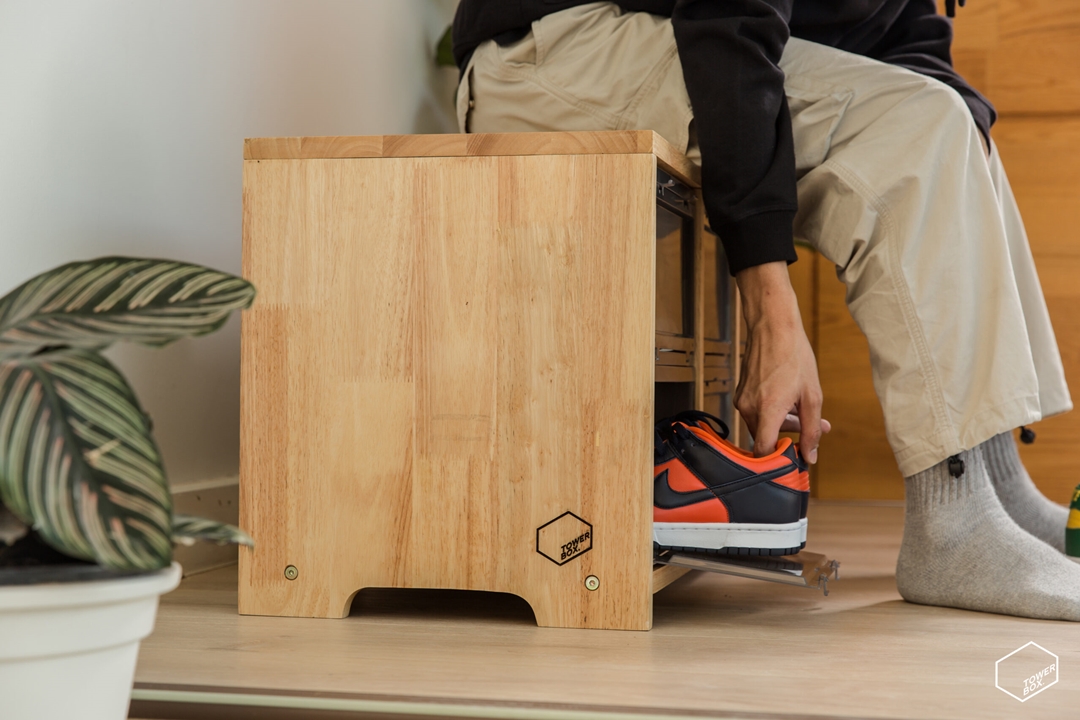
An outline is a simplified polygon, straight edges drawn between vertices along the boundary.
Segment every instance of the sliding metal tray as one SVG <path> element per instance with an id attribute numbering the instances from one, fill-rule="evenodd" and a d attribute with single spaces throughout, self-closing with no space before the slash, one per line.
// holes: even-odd
<path id="1" fill-rule="evenodd" d="M 839 580 L 839 562 L 817 553 L 802 551 L 795 555 L 774 557 L 760 556 L 732 556 L 664 550 L 654 556 L 653 560 L 657 563 L 774 582 L 821 590 L 828 596 L 828 579 Z"/>

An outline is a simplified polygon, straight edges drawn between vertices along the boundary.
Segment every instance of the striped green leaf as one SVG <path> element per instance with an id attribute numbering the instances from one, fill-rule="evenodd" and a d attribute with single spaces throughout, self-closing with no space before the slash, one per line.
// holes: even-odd
<path id="1" fill-rule="evenodd" d="M 0 358 L 30 355 L 45 348 L 68 347 L 99 349 L 118 341 L 129 341 L 155 346 L 165 345 L 182 337 L 206 334 L 218 329 L 234 310 L 249 307 L 255 296 L 254 286 L 241 278 L 200 266 L 170 261 L 114 257 L 71 263 L 33 278 L 0 300 Z"/>
<path id="2" fill-rule="evenodd" d="M 172 538 L 175 543 L 187 546 L 193 545 L 197 541 L 205 541 L 214 542 L 220 545 L 229 544 L 244 545 L 250 547 L 254 547 L 254 542 L 248 534 L 239 528 L 229 524 L 221 523 L 199 517 L 175 514 L 173 518 L 173 531 Z"/>
<path id="3" fill-rule="evenodd" d="M 158 449 L 151 435 L 149 420 L 119 371 L 95 351 L 67 350 L 0 360 L 0 502 L 39 533 L 44 541 L 67 555 L 119 569 L 157 569 L 171 562 L 172 502 Z"/>
<path id="4" fill-rule="evenodd" d="M 28 534 L 30 528 L 0 503 L 0 543 L 10 546 Z"/>

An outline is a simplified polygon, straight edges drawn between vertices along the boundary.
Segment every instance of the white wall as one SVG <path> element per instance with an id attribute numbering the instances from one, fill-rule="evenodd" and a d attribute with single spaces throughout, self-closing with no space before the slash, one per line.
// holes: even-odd
<path id="1" fill-rule="evenodd" d="M 0 295 L 32 275 L 71 260 L 114 254 L 176 258 L 240 272 L 242 138 L 259 136 L 375 134 L 454 131 L 450 101 L 457 71 L 433 67 L 433 46 L 452 17 L 455 0 L 0 0 Z M 238 466 L 239 323 L 235 318 L 220 333 L 158 350 L 124 347 L 111 351 L 156 422 L 156 432 L 173 485 L 234 475 Z"/>

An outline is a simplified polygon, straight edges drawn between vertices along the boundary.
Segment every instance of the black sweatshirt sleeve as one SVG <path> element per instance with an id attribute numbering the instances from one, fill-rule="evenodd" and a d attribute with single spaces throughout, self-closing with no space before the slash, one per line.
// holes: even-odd
<path id="1" fill-rule="evenodd" d="M 867 55 L 872 58 L 903 67 L 938 80 L 950 86 L 960 94 L 966 103 L 981 133 L 989 142 L 990 129 L 996 119 L 996 113 L 990 102 L 963 79 L 953 68 L 951 57 L 952 27 L 950 20 L 938 14 L 934 0 L 910 0 L 887 33 Z"/>
<path id="2" fill-rule="evenodd" d="M 702 160 L 703 197 L 710 224 L 723 243 L 732 275 L 745 268 L 773 261 L 795 262 L 792 225 L 797 207 L 794 146 L 790 118 L 779 61 L 789 36 L 790 0 L 677 0 L 671 17 L 685 81 L 694 114 Z"/>

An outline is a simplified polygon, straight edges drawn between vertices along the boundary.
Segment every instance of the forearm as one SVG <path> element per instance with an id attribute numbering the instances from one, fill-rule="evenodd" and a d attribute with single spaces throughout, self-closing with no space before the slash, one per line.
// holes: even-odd
<path id="1" fill-rule="evenodd" d="M 788 324 L 801 324 L 796 296 L 791 285 L 786 262 L 776 261 L 743 269 L 735 275 L 742 299 L 743 314 L 748 326 L 752 328 L 766 320 Z"/>

